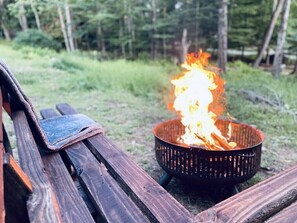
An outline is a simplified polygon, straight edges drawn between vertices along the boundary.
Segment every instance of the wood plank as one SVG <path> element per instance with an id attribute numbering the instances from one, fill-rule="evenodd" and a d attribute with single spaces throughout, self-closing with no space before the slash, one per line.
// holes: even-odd
<path id="1" fill-rule="evenodd" d="M 265 223 L 282 223 L 287 222 L 291 223 L 295 222 L 296 223 L 297 221 L 297 202 L 296 202 L 291 205 L 278 213 L 274 216 L 269 219 L 270 220 L 265 221 Z"/>
<path id="2" fill-rule="evenodd" d="M 143 170 L 125 154 L 119 149 L 109 140 L 102 134 L 100 134 L 89 138 L 85 141 L 89 149 L 91 149 L 94 155 L 104 163 L 108 170 L 118 182 L 126 192 L 142 210 L 152 222 L 192 222 L 192 215 L 162 187 L 155 181 Z M 57 109 L 63 114 L 73 114 L 77 113 L 72 107 L 67 104 L 58 104 Z"/>
<path id="3" fill-rule="evenodd" d="M 13 156 L 12 148 L 9 140 L 8 135 L 5 128 L 4 123 L 2 123 L 3 135 L 3 143 L 5 152 L 8 153 Z"/>
<path id="4" fill-rule="evenodd" d="M 3 123 L 3 106 L 2 108 L 3 104 L 2 89 L 1 85 L 0 87 L 0 143 L 4 142 L 3 141 L 3 131 L 2 127 Z"/>
<path id="5" fill-rule="evenodd" d="M 4 150 L 2 142 L 0 142 L 0 222 L 4 222 L 5 220 L 5 214 L 4 197 L 4 181 L 3 164 L 3 158 Z"/>
<path id="6" fill-rule="evenodd" d="M 213 222 L 217 223 L 230 222 L 262 222 L 281 210 L 288 206 L 297 200 L 297 165 L 296 165 L 270 178 L 255 185 L 244 191 L 229 198 L 209 209 L 198 214 L 195 218 L 195 222 Z"/>
<path id="7" fill-rule="evenodd" d="M 4 156 L 4 190 L 5 212 L 6 210 L 5 217 L 5 222 L 20 222 L 24 223 L 29 222 L 29 219 L 26 204 L 26 200 L 29 194 L 33 190 L 31 182 L 25 174 L 14 160 L 10 154 L 6 153 Z"/>
<path id="8" fill-rule="evenodd" d="M 3 156 L 4 152 L 3 141 L 2 122 L 2 109 L 3 102 L 2 93 L 2 88 L 0 85 L 0 222 L 4 222 L 5 218 L 5 214 L 4 199 L 4 187 L 3 170 Z"/>
<path id="9" fill-rule="evenodd" d="M 53 154 L 44 155 L 42 158 L 44 164 L 47 171 L 47 175 L 49 176 L 49 179 L 54 191 L 62 214 L 62 218 L 64 222 L 74 222 L 78 223 L 95 222 L 85 203 L 80 196 L 76 187 L 59 153 L 51 153 Z"/>
<path id="10" fill-rule="evenodd" d="M 72 164 L 83 186 L 93 202 L 94 206 L 101 214 L 104 220 L 108 222 L 148 222 L 148 220 L 141 212 L 138 208 L 119 186 L 113 178 L 108 173 L 104 165 L 99 163 L 93 155 L 83 143 L 77 143 L 66 148 L 65 153 Z M 41 113 L 44 118 L 48 118 L 58 115 L 54 115 L 53 111 L 47 110 L 42 110 Z"/>
<path id="11" fill-rule="evenodd" d="M 95 222 L 85 203 L 79 193 L 74 183 L 60 154 L 61 153 L 53 153 L 49 154 L 43 156 L 42 159 L 47 170 L 48 175 L 51 183 L 55 191 L 60 208 L 63 214 L 62 217 L 65 222 L 78 222 L 76 223 Z"/>
<path id="12" fill-rule="evenodd" d="M 15 131 L 20 162 L 21 167 L 30 179 L 33 185 L 33 192 L 27 201 L 27 206 L 28 210 L 29 218 L 31 222 L 46 222 L 50 223 L 55 222 L 62 222 L 60 210 L 55 196 L 53 192 L 48 178 L 45 172 L 46 171 L 42 162 L 41 157 L 39 153 L 38 148 L 35 142 L 30 128 L 25 115 L 23 111 L 17 111 L 12 114 Z"/>
<path id="13" fill-rule="evenodd" d="M 33 187 L 31 182 L 29 178 L 28 177 L 19 166 L 12 156 L 8 153 L 5 153 L 4 156 L 3 161 L 4 159 L 3 165 L 4 163 L 4 168 L 12 174 L 14 175 L 15 181 L 19 182 L 28 194 L 33 192 Z"/>

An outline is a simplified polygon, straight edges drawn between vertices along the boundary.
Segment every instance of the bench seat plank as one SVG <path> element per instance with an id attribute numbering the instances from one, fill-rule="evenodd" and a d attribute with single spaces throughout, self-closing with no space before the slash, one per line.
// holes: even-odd
<path id="1" fill-rule="evenodd" d="M 48 178 L 45 172 L 45 169 L 43 164 L 39 153 L 38 148 L 35 142 L 30 128 L 25 115 L 23 111 L 18 111 L 13 113 L 13 121 L 17 142 L 20 164 L 23 170 L 31 180 L 33 187 L 33 192 L 30 196 L 27 202 L 27 206 L 30 222 L 46 222 L 50 223 L 55 222 L 62 222 L 60 210 L 55 196 L 53 192 Z"/>
<path id="2" fill-rule="evenodd" d="M 290 205 L 297 200 L 297 165 L 255 185 L 244 191 L 229 198 L 209 209 L 198 214 L 195 218 L 195 222 L 207 222 L 207 221 L 216 223 L 231 222 L 262 222 L 283 209 Z"/>
<path id="3" fill-rule="evenodd" d="M 143 170 L 125 154 L 120 150 L 109 140 L 102 134 L 100 134 L 89 138 L 85 141 L 89 149 L 91 149 L 95 156 L 102 161 L 108 170 L 121 185 L 123 188 L 146 214 L 149 217 L 150 221 L 157 222 L 192 222 L 192 215 L 179 203 Z M 73 114 L 77 113 L 69 104 L 58 104 L 57 109 L 63 114 Z"/>
<path id="4" fill-rule="evenodd" d="M 71 223 L 74 222 L 79 223 L 94 222 L 94 220 L 82 198 L 81 198 L 75 185 L 66 167 L 65 166 L 63 161 L 59 153 L 55 153 L 42 156 L 43 161 L 52 186 L 56 195 L 61 211 L 63 221 Z"/>
<path id="5" fill-rule="evenodd" d="M 79 142 L 68 147 L 65 150 L 66 155 L 73 166 L 82 184 L 92 199 L 95 207 L 99 211 L 106 222 L 124 222 L 122 223 L 131 222 L 148 222 L 148 220 L 139 209 L 120 187 L 107 171 L 104 165 L 99 163 L 93 155 L 84 144 Z M 51 109 L 41 110 L 41 115 L 45 118 L 53 117 L 53 113 Z"/>
<path id="6" fill-rule="evenodd" d="M 278 213 L 274 216 L 269 219 L 270 220 L 265 221 L 265 223 L 277 223 L 292 222 L 297 222 L 297 202 L 295 202 L 288 207 L 284 209 Z"/>

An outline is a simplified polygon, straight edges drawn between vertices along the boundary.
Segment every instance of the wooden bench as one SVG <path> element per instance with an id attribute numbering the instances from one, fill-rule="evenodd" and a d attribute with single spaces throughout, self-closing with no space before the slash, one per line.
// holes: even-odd
<path id="1" fill-rule="evenodd" d="M 24 111 L 14 108 L 10 103 L 8 96 L 0 94 L 0 102 L 9 114 L 13 122 L 16 137 L 20 168 L 12 156 L 8 137 L 4 128 L 0 128 L 0 222 L 85 222 L 237 222 L 290 222 L 294 222 L 297 218 L 297 165 L 236 195 L 195 216 L 191 214 L 144 171 L 115 145 L 103 134 L 96 135 L 78 143 L 74 144 L 59 152 L 51 153 L 40 153 L 41 144 L 34 136 Z M 41 115 L 44 119 L 59 115 L 78 113 L 69 104 L 58 104 L 57 110 L 47 109 L 41 111 Z M 2 116 L 2 105 L 0 113 Z"/>

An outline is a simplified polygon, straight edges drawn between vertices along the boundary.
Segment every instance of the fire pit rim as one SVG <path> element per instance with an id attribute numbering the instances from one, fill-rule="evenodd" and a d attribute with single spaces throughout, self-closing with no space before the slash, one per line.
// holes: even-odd
<path id="1" fill-rule="evenodd" d="M 220 152 L 227 153 L 233 151 L 241 151 L 248 150 L 252 148 L 256 147 L 262 144 L 265 140 L 265 135 L 262 131 L 255 127 L 242 122 L 235 121 L 230 119 L 223 118 L 217 119 L 223 121 L 228 121 L 233 123 L 242 125 L 251 128 L 256 131 L 259 135 L 261 139 L 259 143 L 252 145 L 254 146 L 243 148 L 238 148 L 230 150 L 211 150 L 204 148 L 206 147 L 195 145 L 191 145 L 191 146 L 184 144 L 180 144 L 173 142 L 169 142 L 168 140 L 160 138 L 157 134 L 156 132 L 159 127 L 160 129 L 160 126 L 164 125 L 167 123 L 172 122 L 181 121 L 181 119 L 177 118 L 173 119 L 170 119 L 166 121 L 158 123 L 154 126 L 153 131 L 154 136 L 160 140 L 170 145 L 171 145 L 184 148 L 187 149 L 200 151 L 201 150 L 207 152 L 211 152 L 209 153 L 216 152 L 214 153 Z"/>

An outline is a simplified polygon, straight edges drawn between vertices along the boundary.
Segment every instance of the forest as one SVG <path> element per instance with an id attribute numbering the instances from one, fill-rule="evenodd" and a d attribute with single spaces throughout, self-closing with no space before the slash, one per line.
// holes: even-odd
<path id="1" fill-rule="evenodd" d="M 271 70 L 276 77 L 280 76 L 282 64 L 296 66 L 291 69 L 291 73 L 297 73 L 297 64 L 295 60 L 297 53 L 297 12 L 297 1 L 285 0 L 211 0 L 207 1 L 195 0 L 92 0 L 85 1 L 77 0 L 56 0 L 52 1 L 40 0 L 1 0 L 0 5 L 0 19 L 1 23 L 0 32 L 2 38 L 23 44 L 51 48 L 59 51 L 63 49 L 70 52 L 77 50 L 96 52 L 98 60 L 118 58 L 134 59 L 138 58 L 171 60 L 176 63 L 180 63 L 184 61 L 187 52 L 196 52 L 200 49 L 210 51 L 218 61 L 219 65 L 224 71 L 226 61 L 243 60 L 258 68 L 259 64 L 274 65 Z"/>

